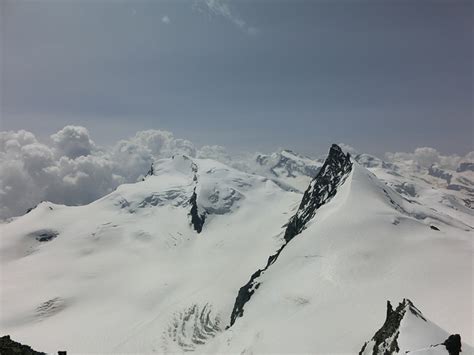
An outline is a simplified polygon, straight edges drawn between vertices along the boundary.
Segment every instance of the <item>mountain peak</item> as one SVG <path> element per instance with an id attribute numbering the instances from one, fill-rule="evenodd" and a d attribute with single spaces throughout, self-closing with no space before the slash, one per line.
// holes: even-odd
<path id="1" fill-rule="evenodd" d="M 318 208 L 329 201 L 336 193 L 339 186 L 343 184 L 352 169 L 352 165 L 349 154 L 345 155 L 338 145 L 333 145 L 330 149 L 328 156 L 323 166 L 317 175 L 311 182 L 303 197 L 297 212 L 290 220 L 285 231 L 284 238 L 285 242 L 278 250 L 275 254 L 269 256 L 267 263 L 265 267 L 254 272 L 247 283 L 241 287 L 237 296 L 231 316 L 230 327 L 234 324 L 237 318 L 243 316 L 245 304 L 250 300 L 255 291 L 261 285 L 257 280 L 277 259 L 282 251 L 291 240 L 305 229 L 306 225 L 314 216 Z"/>
<path id="2" fill-rule="evenodd" d="M 336 144 L 332 144 L 329 151 L 327 159 L 333 158 L 336 159 L 342 160 L 346 160 L 350 158 L 350 153 L 344 153 L 340 146 Z"/>
<path id="3" fill-rule="evenodd" d="M 433 348 L 437 348 L 443 353 L 451 355 L 458 355 L 461 351 L 461 338 L 459 334 L 450 335 L 436 325 L 429 321 L 413 303 L 408 299 L 404 299 L 394 310 L 389 300 L 387 303 L 387 308 L 385 321 L 381 328 L 377 331 L 370 341 L 365 343 L 358 355 L 380 355 L 404 353 L 409 354 L 413 352 L 424 354 L 432 354 Z"/>
<path id="4" fill-rule="evenodd" d="M 352 164 L 349 153 L 345 154 L 338 145 L 333 144 L 330 149 L 327 157 L 317 176 L 311 182 L 303 197 L 297 213 L 290 221 L 287 229 L 285 233 L 285 240 L 289 241 L 303 230 L 308 221 L 312 219 L 317 209 L 321 206 L 329 201 L 337 192 L 337 188 L 343 183 L 352 169 Z"/>
<path id="5" fill-rule="evenodd" d="M 335 144 L 332 144 L 330 148 L 330 154 L 331 152 L 331 151 L 335 151 L 339 152 L 343 154 L 343 152 L 339 145 Z"/>

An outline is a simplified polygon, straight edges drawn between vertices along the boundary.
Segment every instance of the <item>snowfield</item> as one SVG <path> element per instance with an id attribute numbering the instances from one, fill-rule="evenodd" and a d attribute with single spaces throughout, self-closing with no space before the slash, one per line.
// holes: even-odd
<path id="1" fill-rule="evenodd" d="M 411 331 L 418 323 L 408 311 L 402 322 L 400 334 L 416 334 L 399 338 L 401 352 L 420 350 L 421 345 L 444 342 L 450 334 L 460 333 L 463 344 L 463 354 L 472 353 L 473 335 L 473 243 L 472 210 L 462 203 L 465 191 L 440 188 L 432 189 L 434 184 L 415 177 L 389 174 L 382 166 L 366 168 L 352 158 L 352 168 L 338 186 L 335 195 L 315 211 L 314 217 L 286 245 L 284 237 L 290 218 L 297 213 L 303 196 L 297 189 L 303 180 L 312 181 L 303 171 L 319 172 L 323 163 L 302 160 L 297 164 L 263 163 L 275 168 L 275 177 L 244 173 L 213 160 L 177 156 L 155 162 L 151 174 L 140 182 L 122 185 L 110 194 L 88 205 L 71 207 L 44 202 L 27 214 L 0 226 L 1 300 L 0 334 L 10 334 L 13 339 L 39 350 L 53 353 L 63 349 L 71 353 L 137 353 L 194 351 L 208 353 L 277 353 L 357 354 L 384 322 L 384 303 L 409 298 L 432 322 L 427 330 Z M 258 278 L 259 285 L 244 306 L 242 315 L 228 328 L 239 289 L 284 245 L 278 257 Z M 407 181 L 415 186 L 414 196 L 397 192 L 395 187 Z M 425 353 L 448 354 L 445 347 L 436 347 Z M 298 168 L 299 174 L 287 173 Z M 284 158 L 297 159 L 288 153 Z"/>

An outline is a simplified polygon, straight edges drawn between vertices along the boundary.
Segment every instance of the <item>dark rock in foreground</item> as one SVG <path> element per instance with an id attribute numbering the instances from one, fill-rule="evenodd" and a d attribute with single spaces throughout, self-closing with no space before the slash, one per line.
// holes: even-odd
<path id="1" fill-rule="evenodd" d="M 365 343 L 358 355 L 389 355 L 402 353 L 398 341 L 400 337 L 413 336 L 417 336 L 416 334 L 412 334 L 413 328 L 410 334 L 401 331 L 401 325 L 402 321 L 408 312 L 414 315 L 422 321 L 423 327 L 437 327 L 426 319 L 423 315 L 420 310 L 416 308 L 410 300 L 404 299 L 394 310 L 390 302 L 387 300 L 387 309 L 385 322 L 382 326 L 375 334 L 370 341 Z M 444 342 L 435 344 L 430 344 L 427 339 L 427 344 L 419 349 L 409 349 L 404 351 L 405 354 L 416 353 L 421 355 L 426 354 L 431 354 L 434 347 L 440 350 L 445 348 L 446 354 L 453 355 L 459 355 L 461 351 L 461 336 L 458 334 L 448 336 Z M 423 343 L 425 335 L 421 335 L 419 340 Z"/>
<path id="2" fill-rule="evenodd" d="M 20 355 L 18 354 L 26 355 L 43 355 L 46 353 L 38 352 L 34 350 L 29 346 L 16 342 L 11 339 L 9 335 L 4 335 L 6 336 L 0 337 L 0 355 Z"/>

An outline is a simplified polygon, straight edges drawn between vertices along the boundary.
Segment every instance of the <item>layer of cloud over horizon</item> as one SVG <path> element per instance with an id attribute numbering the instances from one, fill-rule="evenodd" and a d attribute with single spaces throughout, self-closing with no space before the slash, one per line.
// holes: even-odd
<path id="1" fill-rule="evenodd" d="M 171 132 L 159 130 L 140 131 L 130 138 L 119 141 L 109 148 L 105 148 L 96 144 L 85 127 L 77 126 L 67 126 L 51 135 L 51 144 L 46 144 L 39 141 L 34 134 L 25 130 L 0 132 L 0 219 L 21 215 L 42 201 L 47 200 L 58 204 L 81 205 L 89 203 L 111 192 L 120 184 L 140 180 L 156 159 L 171 157 L 176 154 L 184 154 L 191 157 L 214 159 L 242 170 L 249 170 L 256 155 L 249 153 L 244 155 L 232 156 L 225 147 L 214 145 L 203 146 L 199 149 L 189 140 L 177 138 Z M 444 156 L 433 148 L 421 147 L 410 153 L 387 153 L 385 159 L 392 161 L 405 161 L 424 167 L 428 167 L 434 164 L 447 169 L 455 169 L 462 160 L 474 161 L 474 151 L 463 157 L 456 155 Z M 355 149 L 344 145 L 345 150 L 355 151 Z"/>

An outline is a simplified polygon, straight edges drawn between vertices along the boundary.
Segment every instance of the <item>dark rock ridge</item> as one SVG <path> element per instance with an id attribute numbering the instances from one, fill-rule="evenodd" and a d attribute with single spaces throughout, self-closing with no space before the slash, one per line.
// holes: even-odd
<path id="1" fill-rule="evenodd" d="M 474 171 L 474 162 L 461 162 L 459 166 L 456 171 L 458 172 L 473 171 Z"/>
<path id="2" fill-rule="evenodd" d="M 370 350 L 371 355 L 389 355 L 399 353 L 400 349 L 398 344 L 398 340 L 400 333 L 400 323 L 408 311 L 427 323 L 427 319 L 423 315 L 420 310 L 416 308 L 412 302 L 408 299 L 404 299 L 397 307 L 394 311 L 390 301 L 387 301 L 387 308 L 385 321 L 381 328 L 375 333 L 370 342 L 366 342 L 359 353 L 358 355 L 369 354 L 366 350 Z M 461 351 L 461 338 L 459 334 L 451 335 L 442 344 L 428 344 L 426 349 L 444 345 L 450 355 L 458 355 Z M 370 343 L 371 348 L 367 349 L 368 344 Z M 420 349 L 414 349 L 411 351 L 416 351 Z"/>
<path id="3" fill-rule="evenodd" d="M 15 354 L 16 355 L 20 354 L 29 355 L 43 355 L 46 353 L 35 351 L 29 346 L 16 342 L 11 339 L 9 335 L 4 335 L 6 336 L 0 337 L 0 354 L 5 355 L 11 355 Z"/>
<path id="4" fill-rule="evenodd" d="M 428 174 L 435 177 L 448 181 L 446 182 L 449 184 L 451 183 L 452 175 L 445 171 L 433 165 L 428 170 Z"/>
<path id="5" fill-rule="evenodd" d="M 199 233 L 202 231 L 206 216 L 206 212 L 201 214 L 200 215 L 197 203 L 197 197 L 196 188 L 195 188 L 191 197 L 190 201 L 191 209 L 189 214 L 191 217 L 191 223 L 193 226 L 196 232 Z"/>
<path id="6" fill-rule="evenodd" d="M 409 311 L 426 321 L 426 320 L 421 313 L 413 304 L 410 300 L 404 299 L 397 307 L 394 311 L 390 301 L 387 301 L 386 319 L 383 325 L 375 334 L 372 339 L 375 343 L 373 347 L 373 355 L 383 354 L 384 355 L 388 355 L 396 353 L 400 351 L 397 340 L 399 333 L 400 324 L 406 312 Z M 367 342 L 366 342 L 359 353 L 359 355 L 363 354 L 368 344 Z"/>
<path id="7" fill-rule="evenodd" d="M 330 149 L 328 156 L 317 176 L 311 182 L 303 197 L 297 212 L 290 220 L 285 233 L 284 238 L 286 242 L 290 241 L 293 237 L 301 232 L 309 221 L 314 217 L 317 209 L 331 200 L 335 196 L 337 189 L 345 180 L 352 169 L 352 165 L 349 153 L 344 154 L 339 146 L 333 144 Z"/>
<path id="8" fill-rule="evenodd" d="M 304 195 L 296 214 L 290 220 L 284 233 L 284 243 L 277 252 L 269 257 L 265 267 L 256 271 L 245 285 L 241 287 L 236 298 L 233 310 L 231 315 L 230 326 L 234 324 L 237 318 L 243 315 L 245 305 L 259 287 L 261 283 L 256 279 L 274 263 L 289 241 L 304 230 L 307 224 L 314 216 L 317 209 L 332 199 L 336 193 L 338 188 L 345 180 L 352 169 L 352 165 L 349 154 L 344 154 L 339 146 L 332 144 L 327 158 L 316 177 L 311 182 Z"/>
<path id="9" fill-rule="evenodd" d="M 27 214 L 34 210 L 35 209 L 41 204 L 44 202 L 48 202 L 44 200 L 43 200 L 41 201 L 37 204 L 35 206 L 31 207 L 26 210 L 25 214 Z M 49 211 L 54 209 L 50 206 L 48 206 Z"/>
<path id="10" fill-rule="evenodd" d="M 206 212 L 200 214 L 197 202 L 197 195 L 196 190 L 198 182 L 198 168 L 196 164 L 192 162 L 191 168 L 194 174 L 193 180 L 195 184 L 194 188 L 193 193 L 189 202 L 191 206 L 191 209 L 189 213 L 191 217 L 191 223 L 197 233 L 201 233 L 206 217 Z"/>
<path id="11" fill-rule="evenodd" d="M 155 175 L 154 174 L 154 164 L 152 163 L 149 170 L 146 174 L 144 178 L 141 180 L 144 181 L 146 177 L 151 176 Z"/>

